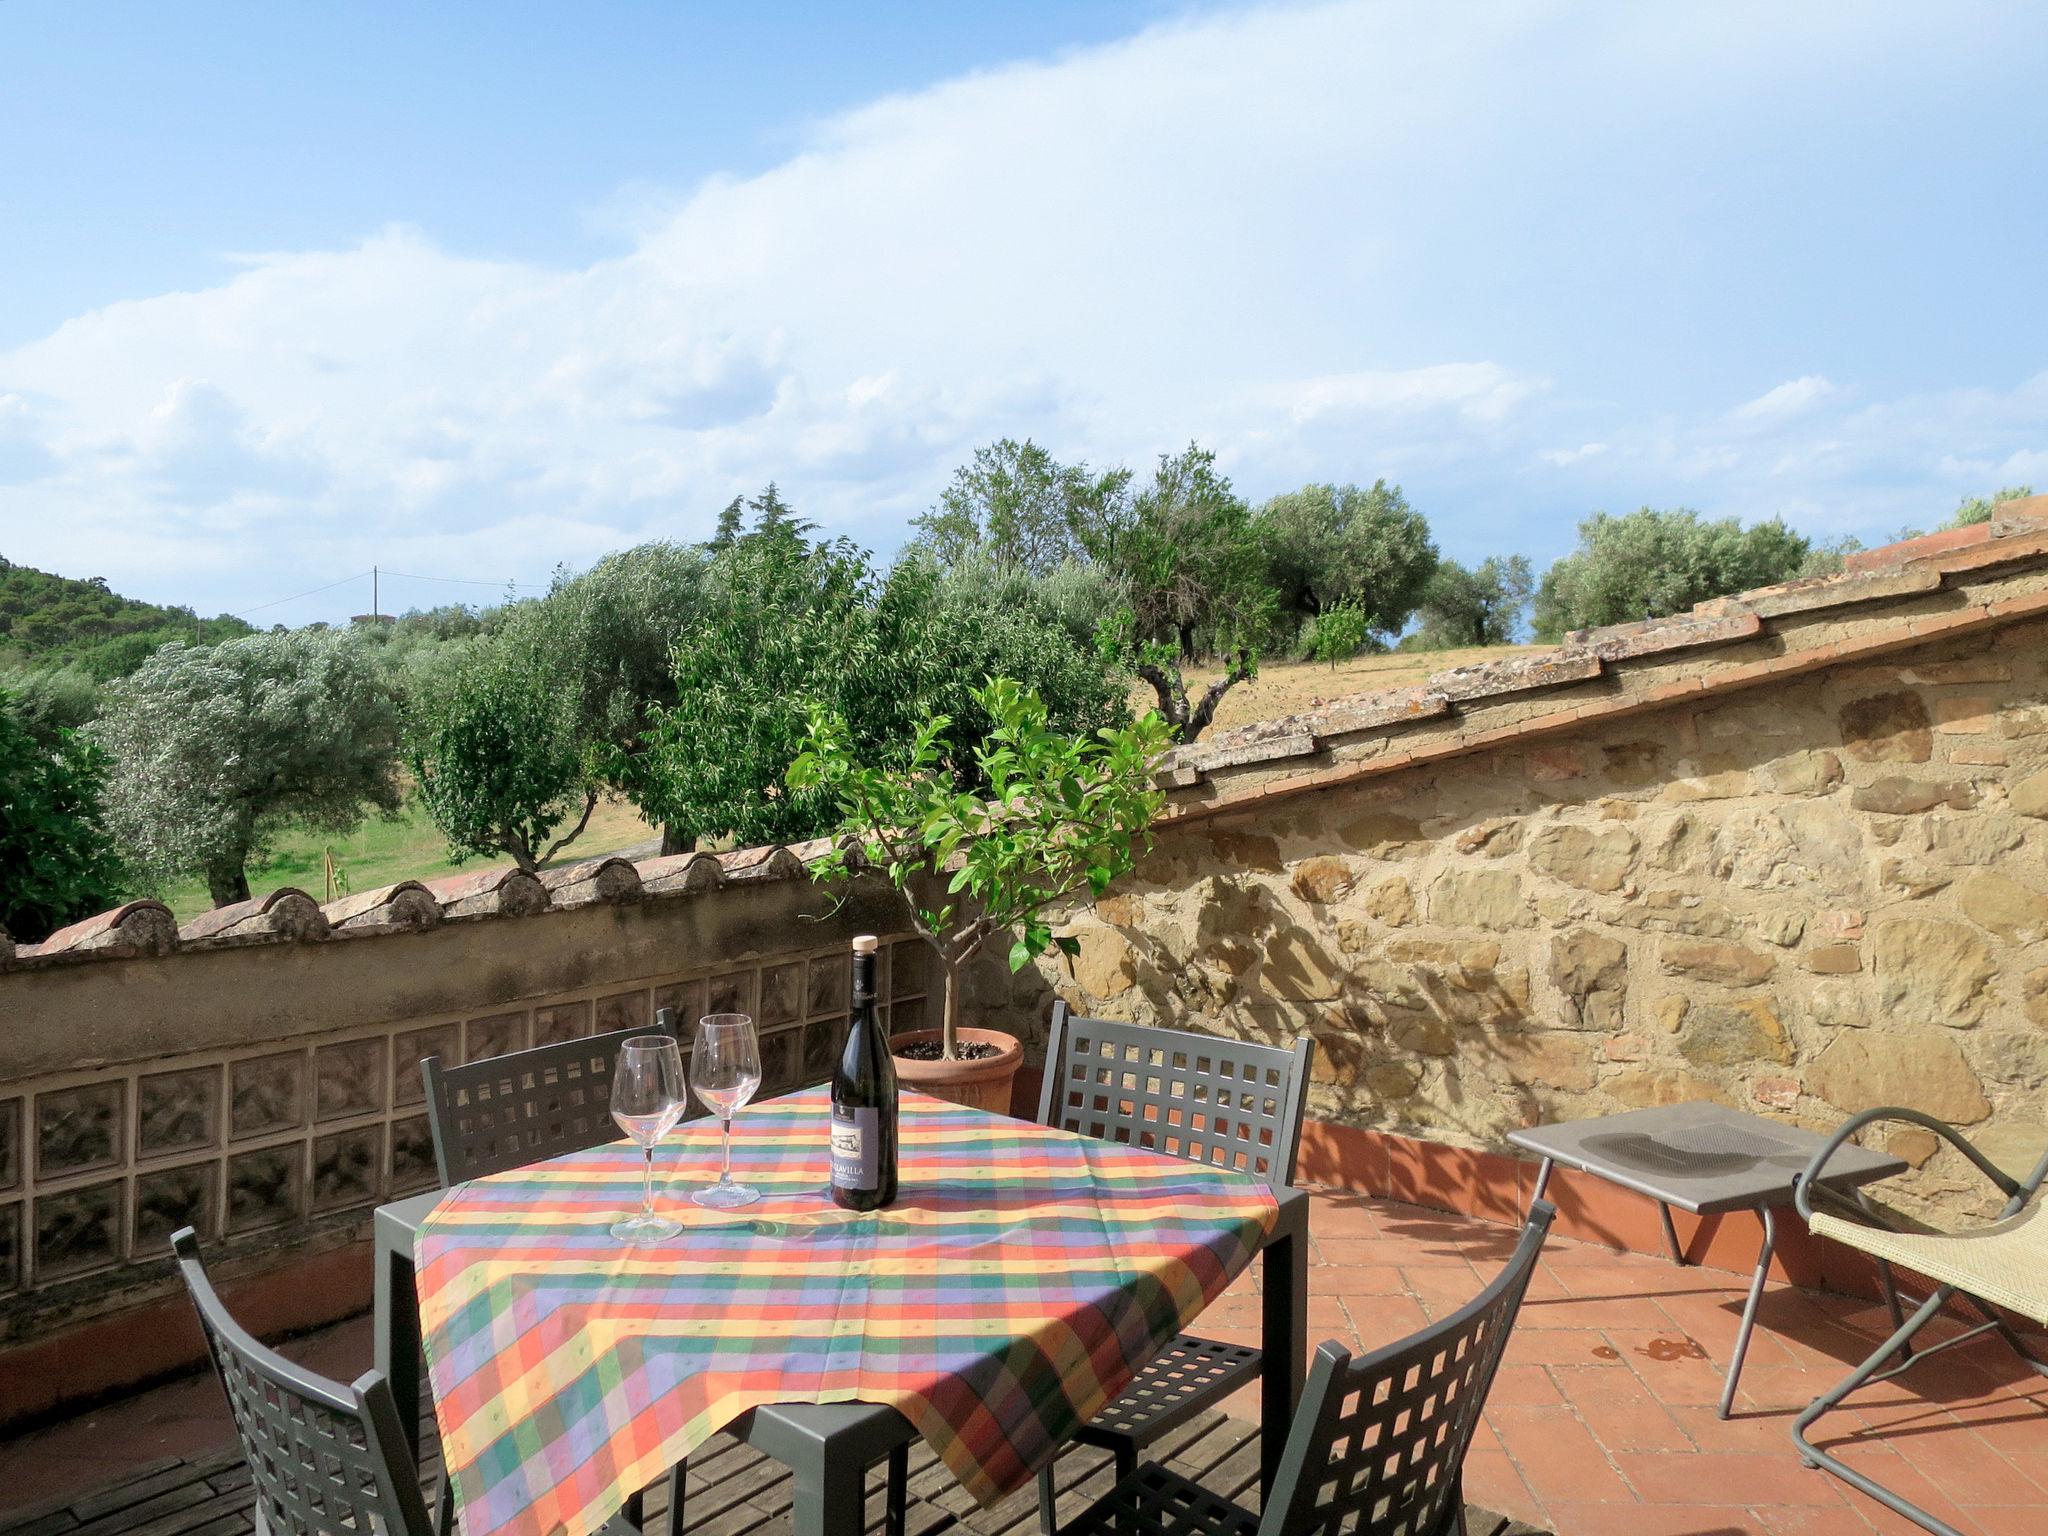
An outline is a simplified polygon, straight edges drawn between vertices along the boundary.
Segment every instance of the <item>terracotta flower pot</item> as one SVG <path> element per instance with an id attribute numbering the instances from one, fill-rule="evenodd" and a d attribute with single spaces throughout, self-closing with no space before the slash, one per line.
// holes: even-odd
<path id="1" fill-rule="evenodd" d="M 1003 1032 L 963 1027 L 956 1032 L 960 1043 L 977 1042 L 998 1047 L 996 1054 L 978 1059 L 930 1060 L 907 1059 L 899 1052 L 910 1043 L 942 1039 L 943 1030 L 928 1029 L 893 1035 L 890 1044 L 899 1085 L 964 1106 L 1007 1115 L 1011 1109 L 1013 1083 L 1024 1061 L 1021 1042 Z"/>

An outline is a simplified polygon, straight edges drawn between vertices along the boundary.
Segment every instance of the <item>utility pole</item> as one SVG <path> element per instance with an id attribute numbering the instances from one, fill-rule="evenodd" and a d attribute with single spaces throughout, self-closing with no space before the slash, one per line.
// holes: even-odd
<path id="1" fill-rule="evenodd" d="M 378 622 L 381 617 L 379 594 L 379 584 L 380 580 L 378 567 L 373 564 L 373 589 L 372 622 Z"/>

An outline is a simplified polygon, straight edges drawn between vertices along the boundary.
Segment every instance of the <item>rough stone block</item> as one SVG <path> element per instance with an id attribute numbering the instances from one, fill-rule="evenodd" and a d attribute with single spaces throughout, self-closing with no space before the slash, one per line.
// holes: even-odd
<path id="1" fill-rule="evenodd" d="M 1836 944 L 1821 946 L 1809 951 L 1805 957 L 1806 968 L 1815 974 L 1832 975 L 1856 974 L 1861 968 L 1860 952 L 1854 944 Z"/>
<path id="2" fill-rule="evenodd" d="M 1329 904 L 1339 901 L 1351 890 L 1355 876 L 1343 859 L 1329 856 L 1318 856 L 1303 861 L 1295 867 L 1290 880 L 1290 887 L 1298 898 L 1314 904 Z"/>
<path id="3" fill-rule="evenodd" d="M 649 992 L 643 988 L 631 991 L 612 994 L 596 1000 L 594 1032 L 601 1034 L 624 1029 L 645 1029 L 651 1024 L 652 1016 Z"/>
<path id="4" fill-rule="evenodd" d="M 1850 1114 L 1883 1105 L 1908 1104 L 1951 1124 L 1972 1125 L 1990 1115 L 1990 1105 L 1977 1078 L 1951 1038 L 1931 1035 L 1877 1034 L 1868 1030 L 1839 1033 L 1813 1062 L 1805 1077 L 1810 1091 Z"/>
<path id="5" fill-rule="evenodd" d="M 536 1009 L 534 1015 L 534 1046 L 542 1046 L 590 1036 L 593 1031 L 591 1004 L 586 1000 L 553 1005 Z"/>
<path id="6" fill-rule="evenodd" d="M 1982 696 L 1942 698 L 1935 702 L 1935 730 L 1945 734 L 1978 734 L 1995 730 L 1997 723 L 1997 706 L 1993 699 Z"/>
<path id="7" fill-rule="evenodd" d="M 388 1127 L 390 1179 L 390 1197 L 397 1198 L 433 1186 L 437 1181 L 430 1128 L 426 1117 L 422 1115 L 396 1119 Z"/>
<path id="8" fill-rule="evenodd" d="M 654 989 L 653 1004 L 657 1016 L 667 1009 L 680 1038 L 687 1039 L 704 1013 L 705 988 L 702 979 L 664 984 Z"/>
<path id="9" fill-rule="evenodd" d="M 1932 756 L 1932 729 L 1926 706 L 1917 692 L 1890 692 L 1855 700 L 1842 708 L 1837 719 L 1845 749 L 1858 761 L 1925 763 Z"/>
<path id="10" fill-rule="evenodd" d="M 751 970 L 729 973 L 711 978 L 707 986 L 707 1014 L 738 1013 L 755 1013 L 756 973 Z"/>
<path id="11" fill-rule="evenodd" d="M 1904 917 L 1883 920 L 1874 926 L 1872 944 L 1874 968 L 1880 983 L 1879 1003 L 1886 1014 L 1901 1023 L 1968 1026 L 1981 1016 L 1993 974 L 1991 955 L 1979 936 L 1962 925 L 1930 918 Z"/>
<path id="12" fill-rule="evenodd" d="M 1660 952 L 1660 965 L 1665 973 L 1728 986 L 1752 986 L 1769 979 L 1777 964 L 1771 955 L 1739 945 L 1722 943 L 1700 943 L 1674 940 L 1665 942 Z"/>
<path id="13" fill-rule="evenodd" d="M 1923 813 L 1937 806 L 1967 811 L 1977 805 L 1978 795 L 1975 787 L 1967 782 L 1918 780 L 1902 776 L 1886 776 L 1854 789 L 1851 798 L 1852 808 L 1887 815 L 1906 815 Z"/>
<path id="14" fill-rule="evenodd" d="M 1634 866 L 1638 847 L 1636 836 L 1619 826 L 1610 826 L 1597 831 L 1572 823 L 1543 827 L 1527 840 L 1528 865 L 1534 870 L 1583 889 L 1604 893 L 1620 890 Z"/>
<path id="15" fill-rule="evenodd" d="M 22 1201 L 0 1205 L 0 1292 L 12 1290 L 23 1281 L 23 1228 L 24 1208 Z"/>
<path id="16" fill-rule="evenodd" d="M 1991 871 L 1980 871 L 1969 876 L 1958 889 L 1957 898 L 1964 915 L 2001 938 L 2020 944 L 2028 944 L 2048 936 L 2048 894 Z"/>
<path id="17" fill-rule="evenodd" d="M 1732 1003 L 1702 1003 L 1690 1008 L 1678 1042 L 1680 1054 L 1696 1068 L 1737 1068 L 1764 1061 L 1788 1065 L 1795 1057 L 1783 1024 L 1768 999 L 1750 998 Z"/>
<path id="18" fill-rule="evenodd" d="M 1429 888 L 1429 909 L 1432 922 L 1455 926 L 1473 926 L 1499 930 L 1518 929 L 1528 922 L 1528 906 L 1519 876 L 1508 870 L 1449 871 L 1436 879 Z"/>

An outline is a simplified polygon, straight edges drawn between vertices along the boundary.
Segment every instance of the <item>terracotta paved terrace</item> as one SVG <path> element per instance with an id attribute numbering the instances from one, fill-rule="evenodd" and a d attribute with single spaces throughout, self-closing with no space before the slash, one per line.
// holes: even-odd
<path id="1" fill-rule="evenodd" d="M 1774 1284 L 1766 1298 L 1734 1420 L 1718 1421 L 1714 1409 L 1740 1310 L 1744 1278 L 1556 1238 L 1529 1295 L 1465 1478 L 1471 1504 L 1500 1514 L 1473 1525 L 1473 1536 L 1532 1529 L 1568 1536 L 1858 1536 L 1918 1530 L 1798 1460 L 1787 1435 L 1791 1417 L 1867 1352 L 1884 1330 L 1881 1306 Z M 243 1536 L 247 1504 L 217 1385 L 195 1376 L 0 1445 L 0 1536 Z M 1873 1388 L 1832 1421 L 1839 1452 L 1972 1536 L 2039 1536 L 2048 1531 L 2048 1387 L 1988 1339 L 1930 1361 L 1899 1383 Z M 1313 1212 L 1310 1339 L 1335 1338 L 1360 1351 L 1391 1342 L 1469 1299 L 1510 1251 L 1512 1229 L 1337 1190 L 1323 1190 Z M 731 1446 L 695 1459 L 706 1497 L 693 1503 L 692 1526 L 710 1536 L 788 1530 L 786 1476 Z M 957 1524 L 979 1536 L 1032 1536 L 1028 1495 L 995 1513 L 977 1512 L 939 1470 L 913 1476 L 912 1536 L 935 1536 Z M 1188 1428 L 1167 1453 L 1222 1492 L 1243 1488 L 1256 1473 L 1245 1426 L 1209 1421 Z M 286 1353 L 331 1375 L 350 1379 L 371 1359 L 368 1319 L 357 1319 L 296 1341 Z M 1255 1270 L 1202 1318 L 1202 1332 L 1256 1343 Z M 1077 1451 L 1062 1472 L 1090 1492 L 1096 1462 Z M 1246 1393 L 1232 1411 L 1248 1420 L 1256 1402 Z"/>

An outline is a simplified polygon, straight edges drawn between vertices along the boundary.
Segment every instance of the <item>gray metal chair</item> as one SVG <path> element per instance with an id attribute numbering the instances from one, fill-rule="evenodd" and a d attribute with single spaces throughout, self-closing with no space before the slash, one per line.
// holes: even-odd
<path id="1" fill-rule="evenodd" d="M 655 1028 L 626 1029 L 513 1052 L 463 1065 L 445 1066 L 437 1055 L 423 1059 L 421 1069 L 438 1174 L 443 1187 L 608 1143 L 621 1137 L 610 1111 L 611 1077 L 622 1045 L 628 1039 L 653 1033 L 674 1033 L 664 1009 Z"/>
<path id="2" fill-rule="evenodd" d="M 1814 1233 L 1862 1251 L 1877 1262 L 1894 1330 L 1843 1382 L 1813 1402 L 1794 1422 L 1791 1436 L 1807 1464 L 1824 1470 L 1937 1536 L 1960 1536 L 1955 1528 L 1811 1442 L 1807 1430 L 1864 1385 L 1897 1377 L 1928 1357 L 1995 1331 L 2035 1373 L 2048 1377 L 2048 1365 L 2035 1358 L 2000 1314 L 2000 1307 L 2048 1326 L 2048 1203 L 2038 1198 L 2048 1174 L 2048 1154 L 2022 1179 L 2014 1179 L 1948 1124 L 1914 1109 L 1887 1106 L 1851 1116 L 1816 1155 L 1795 1184 L 1795 1205 Z M 1944 1231 L 1882 1204 L 1860 1190 L 1848 1196 L 1820 1182 L 1827 1166 L 1853 1136 L 1871 1124 L 1900 1121 L 1930 1131 L 1955 1148 L 2006 1200 L 1995 1221 L 1963 1231 Z M 1916 1353 L 1914 1336 L 1959 1296 L 1986 1320 Z M 1904 1313 L 1894 1275 L 1901 1266 L 1934 1282 L 1935 1289 L 1908 1318 Z"/>
<path id="3" fill-rule="evenodd" d="M 438 1174 L 443 1187 L 616 1141 L 621 1135 L 610 1110 L 611 1077 L 622 1045 L 629 1039 L 654 1033 L 674 1034 L 671 1014 L 661 1009 L 654 1028 L 627 1029 L 527 1049 L 458 1066 L 444 1066 L 438 1057 L 423 1058 L 421 1069 Z M 665 1536 L 681 1536 L 685 1511 L 685 1466 L 679 1464 L 668 1473 Z M 635 1492 L 622 1513 L 636 1532 L 645 1533 L 644 1496 Z"/>
<path id="4" fill-rule="evenodd" d="M 424 1500 L 397 1407 L 386 1378 L 372 1370 L 347 1387 L 293 1365 L 248 1334 L 230 1317 L 204 1271 L 194 1230 L 186 1226 L 171 1238 L 181 1272 L 198 1312 L 208 1349 L 222 1382 L 254 1486 L 258 1532 L 276 1536 L 434 1536 L 435 1528 Z"/>
<path id="5" fill-rule="evenodd" d="M 1283 1048 L 1071 1015 L 1055 1003 L 1039 1112 L 1040 1123 L 1243 1172 L 1282 1190 L 1293 1180 L 1314 1045 L 1307 1037 Z M 1119 1479 L 1135 1471 L 1140 1450 L 1259 1376 L 1260 1350 L 1183 1333 L 1137 1374 L 1128 1388 L 1075 1434 L 1078 1442 L 1112 1451 Z M 1056 1480 L 1050 1463 L 1039 1475 L 1041 1530 L 1055 1529 Z"/>
<path id="6" fill-rule="evenodd" d="M 1259 1516 L 1154 1462 L 1140 1466 L 1063 1530 L 1061 1536 L 1403 1536 L 1460 1536 L 1465 1530 L 1461 1469 L 1556 1208 L 1538 1201 L 1506 1266 L 1475 1299 L 1442 1321 L 1358 1360 L 1334 1341 L 1319 1346 L 1270 1494 Z"/>

